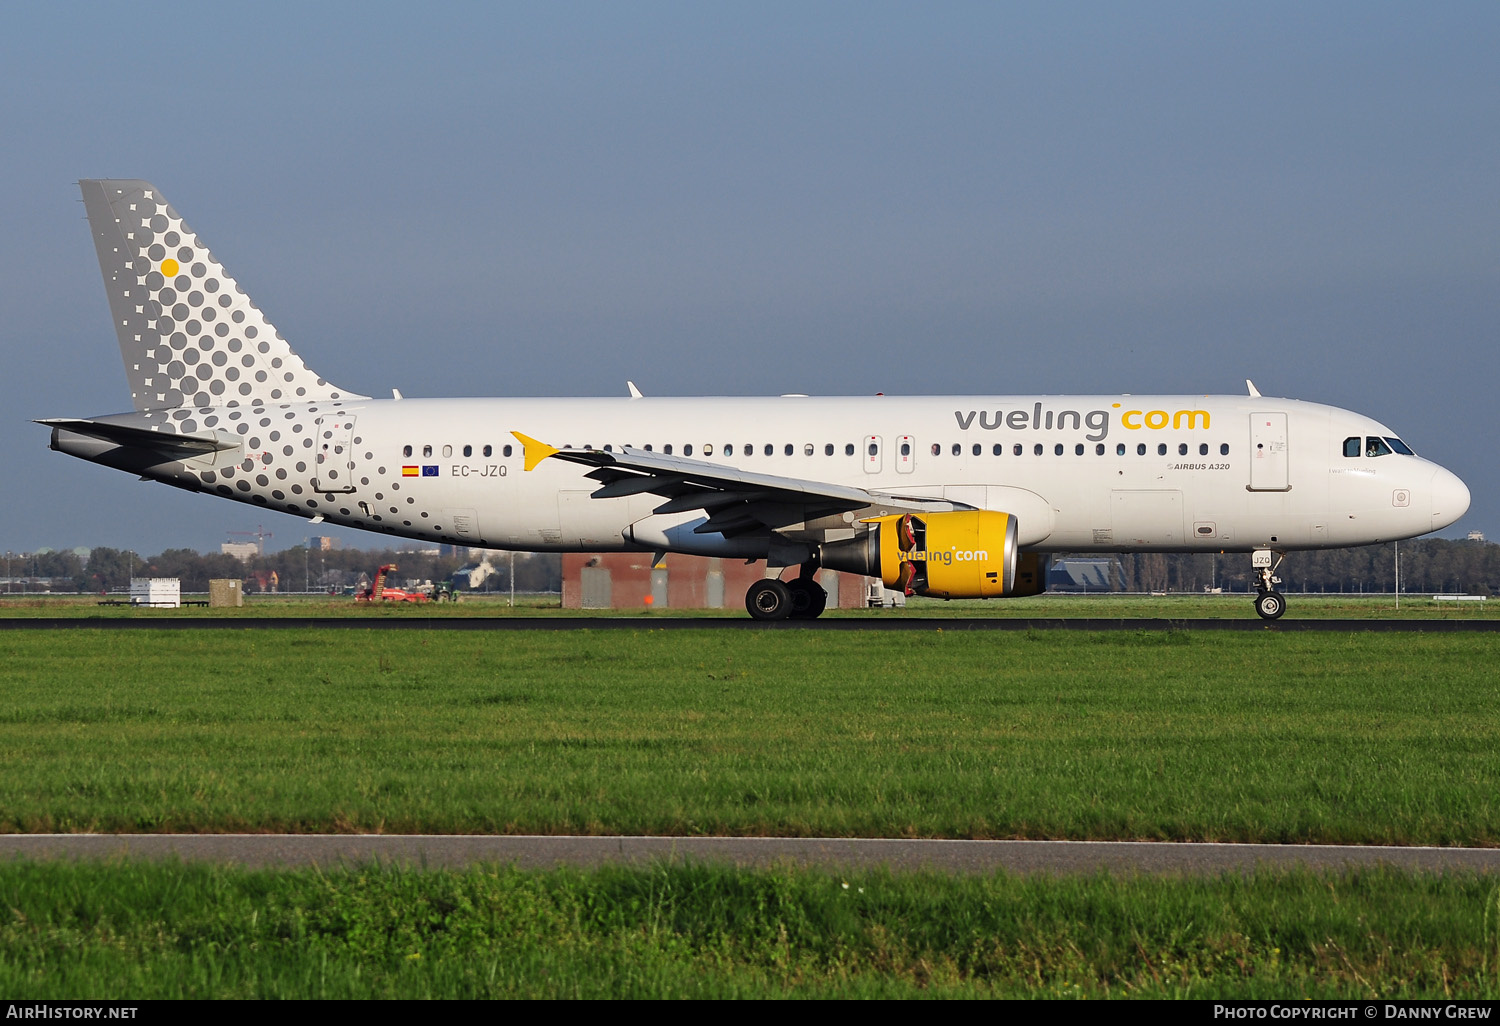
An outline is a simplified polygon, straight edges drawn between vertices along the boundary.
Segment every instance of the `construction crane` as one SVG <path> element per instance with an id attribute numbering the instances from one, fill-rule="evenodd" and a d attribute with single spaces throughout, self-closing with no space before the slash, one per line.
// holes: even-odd
<path id="1" fill-rule="evenodd" d="M 264 556 L 264 538 L 273 537 L 273 532 L 264 532 L 262 525 L 257 525 L 257 530 L 253 532 L 249 531 L 228 531 L 226 534 L 250 537 L 255 537 L 257 541 L 259 555 Z"/>

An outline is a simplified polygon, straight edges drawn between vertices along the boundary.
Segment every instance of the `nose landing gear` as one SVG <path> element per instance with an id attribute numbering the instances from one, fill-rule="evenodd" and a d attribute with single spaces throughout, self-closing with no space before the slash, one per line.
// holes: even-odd
<path id="1" fill-rule="evenodd" d="M 1275 571 L 1284 557 L 1284 553 L 1278 553 L 1268 549 L 1256 549 L 1252 556 L 1252 567 L 1259 577 L 1255 607 L 1257 614 L 1262 618 L 1268 620 L 1278 619 L 1285 612 L 1286 604 L 1285 597 L 1274 587 L 1281 583 L 1281 578 L 1275 575 Z"/>

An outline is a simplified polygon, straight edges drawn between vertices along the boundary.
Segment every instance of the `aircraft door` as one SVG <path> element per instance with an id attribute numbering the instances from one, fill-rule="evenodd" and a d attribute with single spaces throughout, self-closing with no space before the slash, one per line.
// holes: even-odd
<path id="1" fill-rule="evenodd" d="M 355 491 L 355 469 L 354 430 L 356 419 L 351 413 L 319 417 L 316 423 L 317 441 L 313 487 L 315 491 L 326 493 L 346 493 Z"/>
<path id="2" fill-rule="evenodd" d="M 882 440 L 880 436 L 866 436 L 863 441 L 863 462 L 865 473 L 876 474 L 881 472 L 883 466 L 882 445 Z"/>
<path id="3" fill-rule="evenodd" d="M 1289 491 L 1287 416 L 1283 411 L 1250 414 L 1250 474 L 1249 491 Z"/>

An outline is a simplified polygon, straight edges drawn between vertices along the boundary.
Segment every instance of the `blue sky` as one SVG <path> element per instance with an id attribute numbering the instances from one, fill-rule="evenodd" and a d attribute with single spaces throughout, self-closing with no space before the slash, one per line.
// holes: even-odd
<path id="1" fill-rule="evenodd" d="M 1500 4 L 719 4 L 147 5 L 129 9 L 64 4 L 11 7 L 0 46 L 0 174 L 14 205 L 1 239 L 0 550 L 95 545 L 214 548 L 229 532 L 264 525 L 279 548 L 311 531 L 298 519 L 191 495 L 50 453 L 31 418 L 116 412 L 130 404 L 76 187 L 78 177 L 144 177 L 158 184 L 314 369 L 368 394 L 618 395 L 630 377 L 652 394 L 1240 391 L 1248 376 L 1265 392 L 1331 403 L 1379 417 L 1470 484 L 1475 504 L 1449 536 L 1477 528 L 1500 539 L 1500 485 L 1493 474 L 1500 299 Z"/>

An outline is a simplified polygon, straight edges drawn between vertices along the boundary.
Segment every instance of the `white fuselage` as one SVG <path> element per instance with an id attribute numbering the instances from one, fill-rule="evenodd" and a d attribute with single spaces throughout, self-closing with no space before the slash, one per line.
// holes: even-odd
<path id="1" fill-rule="evenodd" d="M 103 419 L 166 431 L 234 432 L 240 448 L 145 469 L 147 476 L 327 522 L 420 539 L 530 551 L 671 549 L 750 557 L 765 556 L 766 537 L 727 538 L 670 530 L 695 516 L 655 517 L 661 497 L 647 493 L 595 500 L 587 467 L 549 459 L 526 473 L 515 430 L 560 447 L 639 447 L 760 473 L 1005 510 L 1019 518 L 1021 546 L 1034 551 L 1211 551 L 1286 550 L 1355 545 L 1417 536 L 1449 525 L 1466 511 L 1469 492 L 1456 476 L 1422 457 L 1397 453 L 1345 455 L 1346 439 L 1392 438 L 1397 433 L 1365 416 L 1324 405 L 1272 397 L 1096 396 L 676 398 L 353 400 L 127 414 Z"/>

